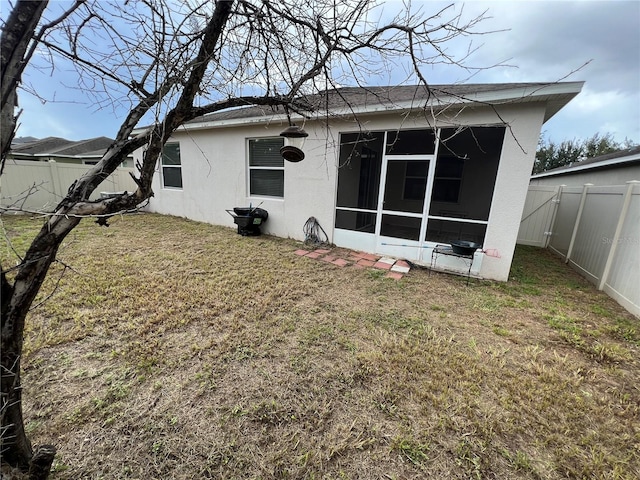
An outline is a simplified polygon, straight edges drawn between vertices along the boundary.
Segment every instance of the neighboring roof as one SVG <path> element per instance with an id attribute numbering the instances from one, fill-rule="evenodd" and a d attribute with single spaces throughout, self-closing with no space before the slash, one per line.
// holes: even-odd
<path id="1" fill-rule="evenodd" d="M 432 85 L 428 89 L 422 85 L 362 87 L 345 87 L 329 90 L 322 93 L 300 98 L 323 114 L 358 114 L 422 108 L 426 106 L 437 108 L 460 104 L 479 104 L 498 105 L 511 103 L 546 102 L 545 122 L 550 118 L 580 92 L 584 82 L 558 82 L 554 83 L 520 83 Z M 286 114 L 282 107 L 248 106 L 209 114 L 190 121 L 187 125 L 192 128 L 202 128 L 269 120 Z"/>
<path id="2" fill-rule="evenodd" d="M 72 141 L 57 137 L 46 137 L 46 138 L 26 143 L 16 145 L 12 145 L 11 153 L 16 153 L 32 155 L 44 153 L 48 153 L 66 146 L 73 142 Z"/>
<path id="3" fill-rule="evenodd" d="M 103 153 L 114 140 L 103 136 L 84 140 L 72 141 L 57 137 L 49 137 L 31 142 L 12 145 L 11 153 L 20 155 L 47 156 L 68 156 L 99 155 Z"/>
<path id="4" fill-rule="evenodd" d="M 101 157 L 105 154 L 106 148 L 102 148 L 97 150 L 89 151 L 85 152 L 77 156 L 88 157 Z"/>
<path id="5" fill-rule="evenodd" d="M 640 146 L 636 146 L 631 148 L 626 149 L 615 152 L 594 157 L 568 165 L 552 169 L 532 176 L 532 179 L 552 176 L 567 175 L 586 170 L 606 169 L 617 168 L 640 163 Z"/>
<path id="6" fill-rule="evenodd" d="M 39 140 L 38 138 L 30 136 L 26 136 L 28 137 L 15 137 L 12 141 L 12 143 L 17 144 L 28 143 L 33 142 Z"/>

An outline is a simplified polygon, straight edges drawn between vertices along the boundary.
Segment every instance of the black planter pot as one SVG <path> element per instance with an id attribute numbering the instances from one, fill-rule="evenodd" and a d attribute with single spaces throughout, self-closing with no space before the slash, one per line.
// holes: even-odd
<path id="1" fill-rule="evenodd" d="M 261 235 L 261 225 L 268 219 L 268 212 L 265 210 L 260 208 L 242 207 L 235 207 L 232 214 L 231 209 L 226 211 L 232 216 L 237 227 L 237 233 L 243 236 L 256 236 Z"/>
<path id="2" fill-rule="evenodd" d="M 454 253 L 461 255 L 470 256 L 474 254 L 477 249 L 481 247 L 481 245 L 475 242 L 460 240 L 452 241 L 450 244 Z"/>

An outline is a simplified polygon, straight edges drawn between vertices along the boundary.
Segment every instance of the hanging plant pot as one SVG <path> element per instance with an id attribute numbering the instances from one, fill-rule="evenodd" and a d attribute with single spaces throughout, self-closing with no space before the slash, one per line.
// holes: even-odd
<path id="1" fill-rule="evenodd" d="M 284 137 L 284 145 L 280 150 L 282 157 L 289 162 L 296 163 L 301 161 L 306 157 L 302 149 L 304 145 L 306 137 L 308 137 L 308 133 L 298 126 L 294 125 L 290 125 L 279 135 Z"/>
<path id="2" fill-rule="evenodd" d="M 295 163 L 302 161 L 305 157 L 304 152 L 300 149 L 296 147 L 290 145 L 286 145 L 280 149 L 280 153 L 284 159 L 290 162 Z"/>

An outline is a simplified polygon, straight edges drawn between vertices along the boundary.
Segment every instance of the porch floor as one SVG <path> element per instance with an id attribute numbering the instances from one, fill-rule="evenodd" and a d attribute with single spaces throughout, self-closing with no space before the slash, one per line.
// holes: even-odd
<path id="1" fill-rule="evenodd" d="M 349 266 L 353 268 L 373 268 L 387 271 L 385 277 L 399 280 L 410 271 L 410 266 L 408 262 L 390 257 L 384 257 L 368 253 L 349 250 L 342 248 L 320 248 L 312 250 L 299 249 L 294 252 L 296 255 L 329 263 L 341 268 Z"/>

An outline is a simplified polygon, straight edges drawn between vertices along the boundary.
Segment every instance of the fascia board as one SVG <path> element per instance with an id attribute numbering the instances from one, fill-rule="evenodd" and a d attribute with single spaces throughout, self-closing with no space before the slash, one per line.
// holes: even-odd
<path id="1" fill-rule="evenodd" d="M 183 124 L 180 130 L 176 131 L 177 134 L 181 130 L 197 130 L 238 126 L 264 125 L 268 125 L 272 123 L 277 125 L 288 124 L 287 118 L 285 114 L 274 114 L 269 116 L 251 117 L 245 117 L 232 119 Z M 147 129 L 140 129 L 139 132 L 137 130 L 133 132 L 134 134 L 144 132 Z"/>
<path id="2" fill-rule="evenodd" d="M 75 155 L 64 155 L 52 153 L 41 153 L 39 154 L 34 154 L 31 156 L 36 157 L 54 157 L 72 159 L 77 159 L 98 158 L 102 158 L 102 155 L 81 155 L 83 154 Z"/>

